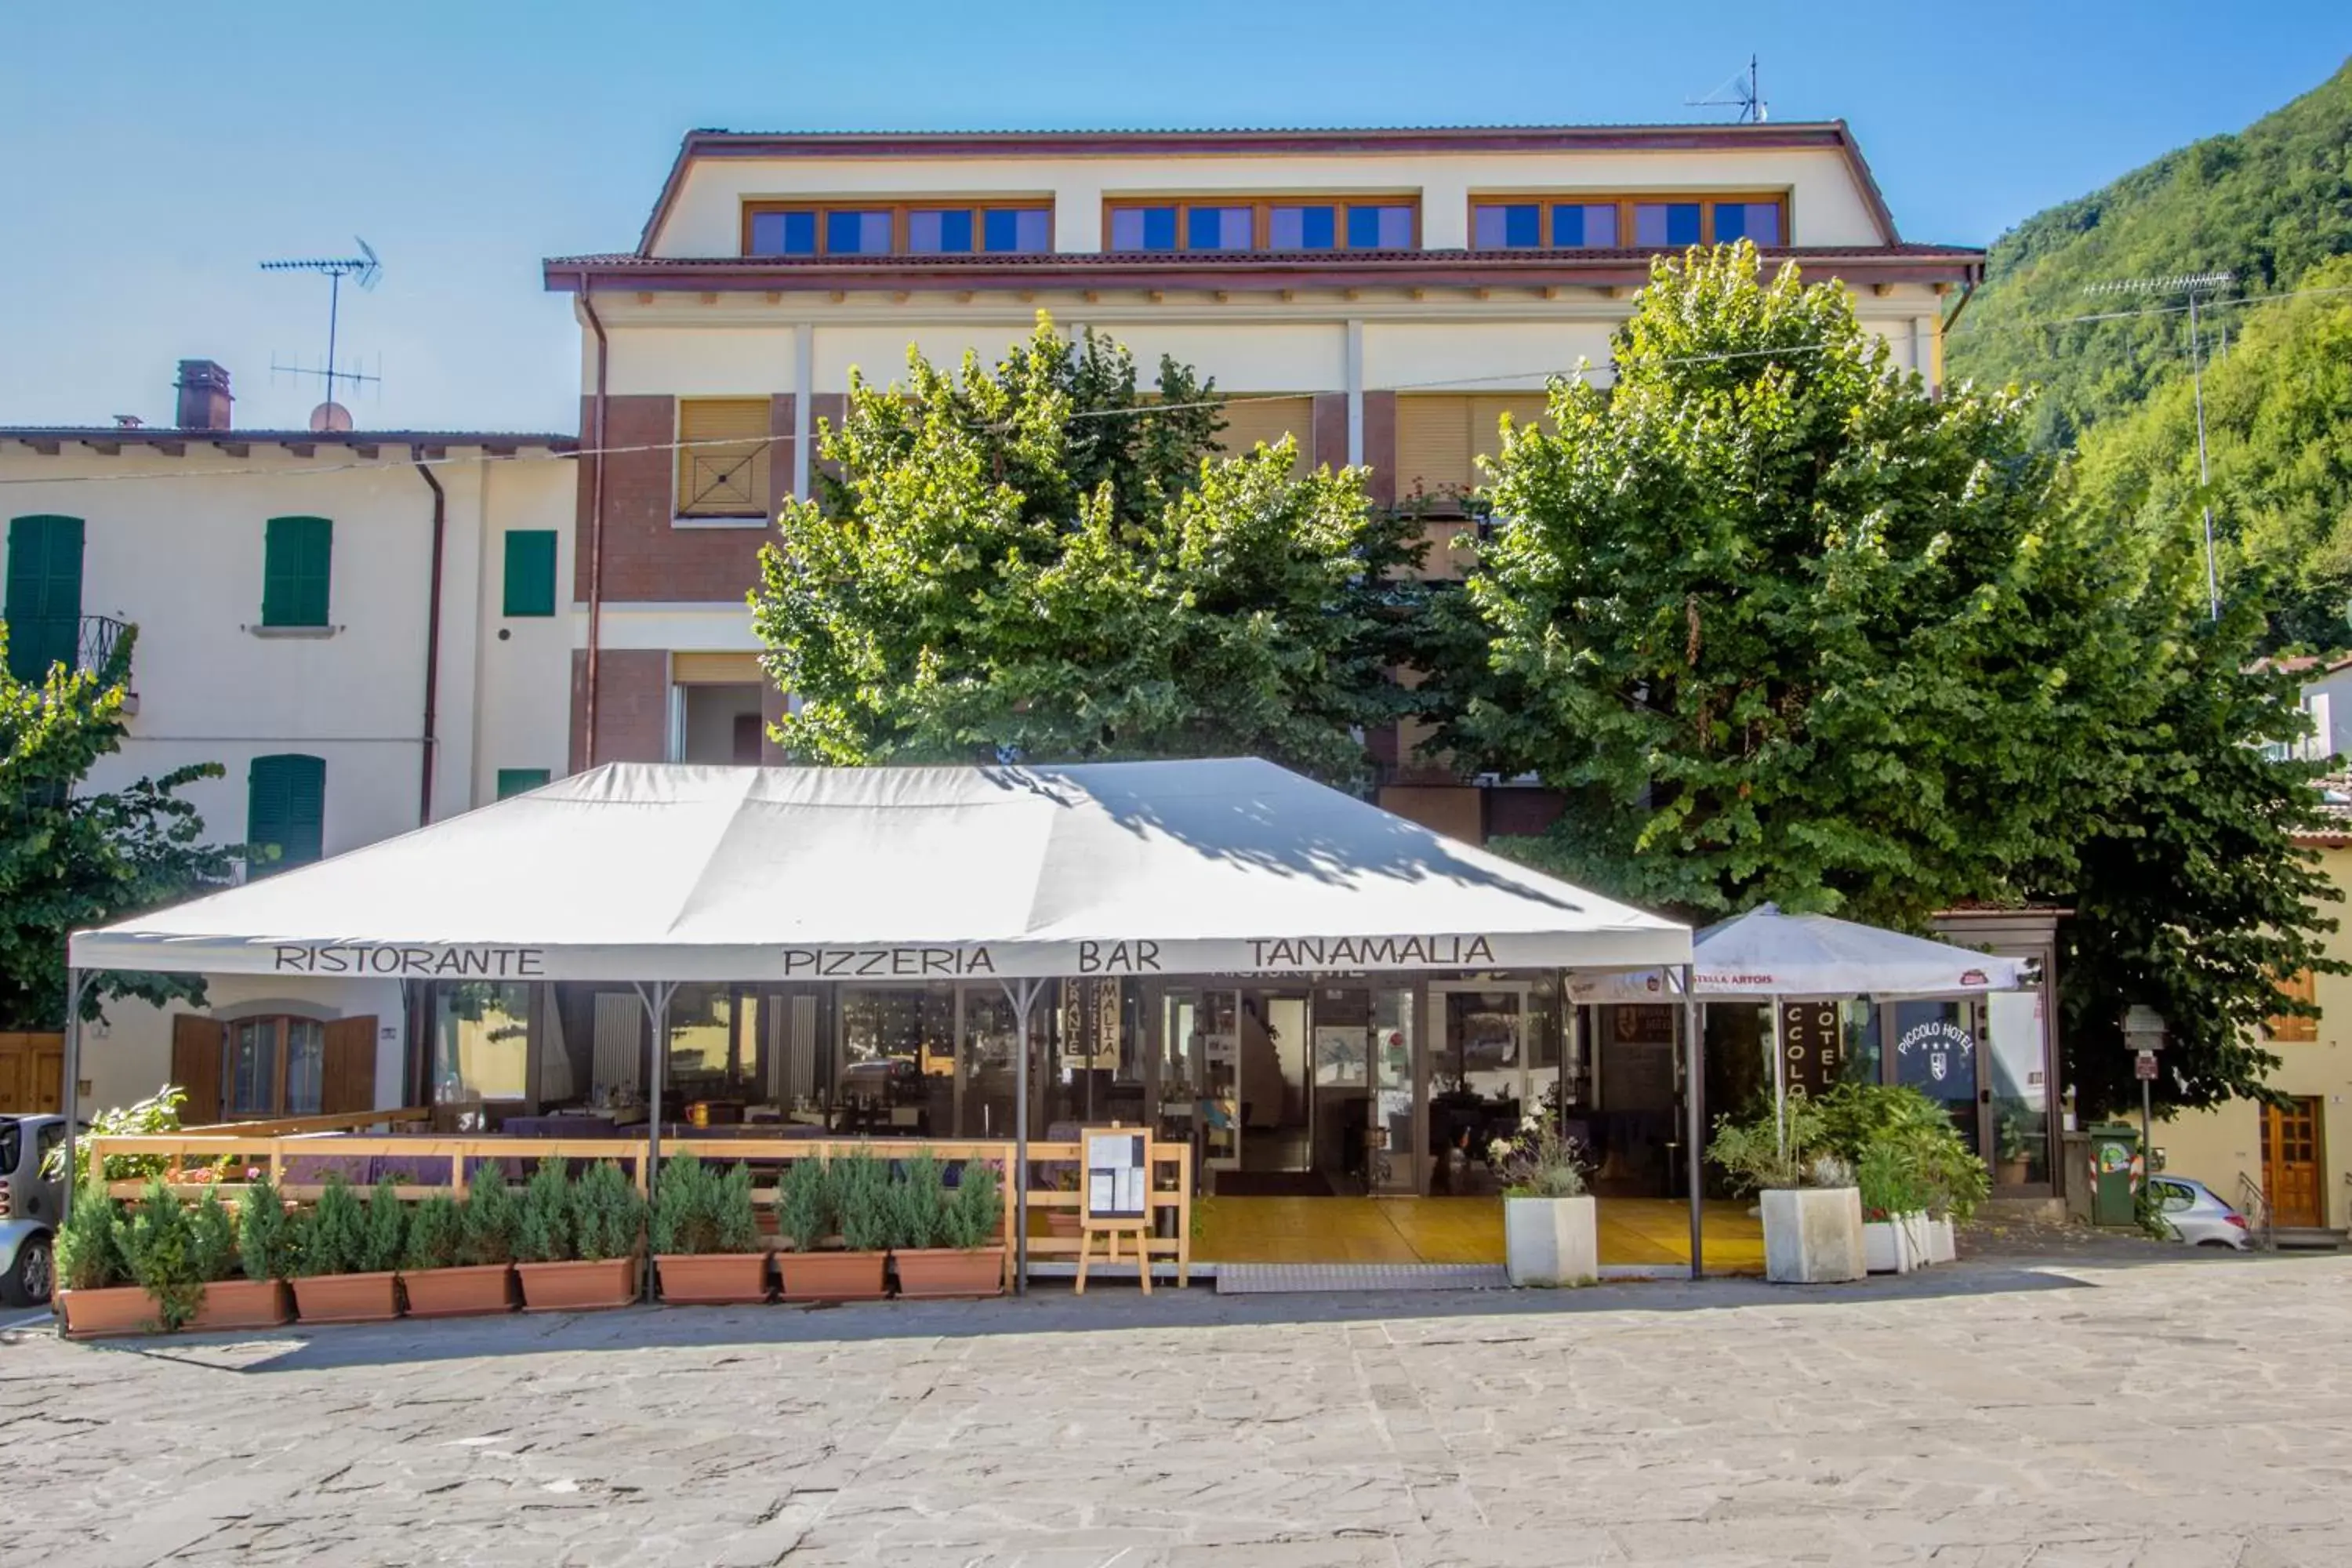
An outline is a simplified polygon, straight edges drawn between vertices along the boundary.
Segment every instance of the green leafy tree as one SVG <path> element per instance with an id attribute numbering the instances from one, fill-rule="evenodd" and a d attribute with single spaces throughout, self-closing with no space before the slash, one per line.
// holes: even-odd
<path id="1" fill-rule="evenodd" d="M 192 764 L 107 794 L 77 793 L 95 762 L 117 751 L 125 731 L 122 710 L 135 635 L 126 632 L 100 668 L 70 670 L 55 663 L 39 684 L 19 680 L 5 668 L 5 626 L 0 624 L 0 1027 L 53 1029 L 64 1023 L 67 934 L 172 901 L 211 881 L 223 880 L 241 850 L 203 844 L 203 821 L 178 792 L 198 780 L 222 776 L 218 764 Z M 83 1016 L 96 1018 L 105 999 L 131 994 L 157 1004 L 177 996 L 201 1004 L 205 993 L 197 977 L 103 971 L 87 995 Z"/>
<path id="2" fill-rule="evenodd" d="M 1558 430 L 1510 429 L 1490 470 L 1497 528 L 1461 605 L 1486 643 L 1484 667 L 1458 660 L 1435 681 L 1452 712 L 1441 736 L 1486 768 L 1536 773 L 1570 795 L 1567 816 L 1517 853 L 1643 903 L 1706 919 L 1762 901 L 1912 928 L 1957 900 L 2020 899 L 2105 795 L 2118 690 L 2137 679 L 2126 614 L 2143 553 L 2067 506 L 2062 467 L 2032 447 L 2022 398 L 1964 392 L 1938 401 L 1860 322 L 1842 286 L 1804 286 L 1793 266 L 1767 279 L 1747 244 L 1658 262 L 1615 344 L 1615 385 L 1555 382 L 1549 410 Z"/>
<path id="3" fill-rule="evenodd" d="M 905 386 L 853 382 L 845 422 L 822 435 L 822 456 L 840 470 L 816 502 L 786 502 L 751 602 L 771 675 L 801 703 L 776 735 L 795 754 L 834 764 L 933 761 L 1068 761 L 1256 753 L 1334 783 L 1362 784 L 1370 767 L 1358 733 L 1410 710 L 1413 700 L 1389 675 L 1412 646 L 1402 567 L 1418 557 L 1408 520 L 1372 511 L 1356 470 L 1295 476 L 1291 444 L 1219 458 L 1214 385 L 1163 360 L 1155 399 L 1143 395 L 1127 351 L 1090 332 L 1072 344 L 1042 318 L 1035 334 L 992 368 L 969 356 L 958 374 L 936 368 L 910 349 Z"/>

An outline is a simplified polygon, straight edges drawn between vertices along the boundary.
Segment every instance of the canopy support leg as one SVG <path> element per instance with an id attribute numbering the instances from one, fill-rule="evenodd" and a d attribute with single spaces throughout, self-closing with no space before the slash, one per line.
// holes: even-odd
<path id="1" fill-rule="evenodd" d="M 1013 1164 L 1008 1174 L 1013 1203 L 1015 1255 L 1013 1279 L 1015 1294 L 1025 1294 L 1027 1280 L 1027 1194 L 1031 1058 L 1030 1021 L 1034 1002 L 1048 982 L 1037 978 L 999 982 L 1015 1011 L 1017 1046 L 1016 1070 L 1015 1146 Z"/>
<path id="2" fill-rule="evenodd" d="M 1685 1149 L 1690 1237 L 1690 1279 L 1697 1281 L 1704 1274 L 1703 1148 L 1705 1120 L 1703 1108 L 1704 1064 L 1702 1017 L 1695 985 L 1695 965 L 1682 965 L 1679 971 L 1684 996 Z"/>
<path id="3" fill-rule="evenodd" d="M 69 967 L 67 973 L 66 1001 L 61 1068 L 60 1103 L 64 1130 L 59 1229 L 66 1224 L 75 1195 L 75 1147 L 80 1111 L 79 1089 L 80 1065 L 80 1016 L 83 1001 L 95 978 L 88 971 Z M 53 1263 L 51 1301 L 62 1334 L 63 1318 Z M 98 1171 L 96 1184 L 100 1194 L 104 1192 L 103 1173 Z"/>
<path id="4" fill-rule="evenodd" d="M 648 1079 L 649 1115 L 643 1188 L 650 1208 L 658 1177 L 663 1103 L 663 1081 L 666 1073 L 668 1018 L 671 1002 L 679 983 L 665 981 L 635 984 L 634 987 L 646 1014 L 651 1060 Z M 655 1268 L 649 1248 L 645 1265 L 644 1297 L 649 1303 L 655 1295 Z"/>

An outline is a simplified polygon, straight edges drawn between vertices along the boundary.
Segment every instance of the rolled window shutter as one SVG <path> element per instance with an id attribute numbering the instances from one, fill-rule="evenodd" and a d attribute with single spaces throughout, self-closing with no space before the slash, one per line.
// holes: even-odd
<path id="1" fill-rule="evenodd" d="M 1243 395 L 1226 404 L 1222 414 L 1226 427 L 1215 438 L 1219 449 L 1234 456 L 1251 451 L 1259 444 L 1275 447 L 1286 435 L 1296 438 L 1297 452 L 1293 472 L 1300 477 L 1312 472 L 1317 461 L 1314 437 L 1314 399 L 1310 396 L 1268 396 Z"/>
<path id="2" fill-rule="evenodd" d="M 1402 502 L 1418 493 L 1429 500 L 1442 502 L 1474 487 L 1478 479 L 1471 463 L 1472 399 L 1460 395 L 1404 395 L 1397 398 L 1397 455 L 1396 494 Z"/>
<path id="3" fill-rule="evenodd" d="M 684 400 L 678 404 L 676 516 L 764 518 L 771 504 L 772 402 L 761 398 Z"/>
<path id="4" fill-rule="evenodd" d="M 1507 412 L 1517 425 L 1521 426 L 1540 423 L 1549 428 L 1547 416 L 1548 398 L 1544 393 L 1527 394 L 1483 395 L 1470 399 L 1470 433 L 1472 453 L 1476 457 L 1494 458 L 1501 450 L 1500 420 Z M 1475 462 L 1472 468 L 1478 483 L 1486 483 L 1484 473 L 1475 469 Z"/>
<path id="5" fill-rule="evenodd" d="M 331 1021 L 324 1025 L 324 1056 L 320 1110 L 322 1114 L 344 1114 L 375 1110 L 375 1063 L 377 1020 L 374 1015 Z"/>
<path id="6" fill-rule="evenodd" d="M 183 1013 L 173 1017 L 171 1081 L 187 1096 L 180 1112 L 183 1126 L 200 1126 L 219 1123 L 223 1119 L 222 1077 L 225 1034 L 223 1026 L 210 1017 Z"/>

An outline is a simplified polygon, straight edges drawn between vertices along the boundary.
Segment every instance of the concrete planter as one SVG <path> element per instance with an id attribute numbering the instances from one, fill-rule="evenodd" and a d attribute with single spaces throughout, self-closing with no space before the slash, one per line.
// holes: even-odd
<path id="1" fill-rule="evenodd" d="M 510 1268 L 506 1264 L 404 1271 L 401 1277 L 407 1299 L 409 1316 L 420 1318 L 438 1318 L 505 1313 L 513 1310 Z"/>
<path id="2" fill-rule="evenodd" d="M 524 1263 L 515 1265 L 526 1311 L 572 1311 L 626 1307 L 637 1300 L 640 1260 L 635 1256 L 611 1259 Z"/>
<path id="3" fill-rule="evenodd" d="M 1765 1242 L 1767 1279 L 1780 1283 L 1822 1283 L 1859 1280 L 1866 1274 L 1863 1233 L 1864 1227 L 1858 1188 L 1850 1187 L 1769 1189 L 1759 1194 Z"/>
<path id="4" fill-rule="evenodd" d="M 656 1258 L 661 1298 L 665 1302 L 677 1304 L 745 1304 L 764 1302 L 768 1296 L 767 1272 L 768 1254 L 762 1251 L 739 1254 L 658 1254 Z"/>
<path id="5" fill-rule="evenodd" d="M 783 1298 L 788 1301 L 838 1301 L 882 1300 L 887 1293 L 885 1269 L 887 1256 L 886 1252 L 815 1251 L 777 1253 L 776 1260 Z"/>
<path id="6" fill-rule="evenodd" d="M 1948 1216 L 1925 1218 L 1923 1225 L 1927 1263 L 1945 1264 L 1957 1262 L 1956 1238 L 1953 1220 Z"/>
<path id="7" fill-rule="evenodd" d="M 399 1316 L 398 1277 L 394 1271 L 319 1275 L 295 1279 L 293 1289 L 299 1316 L 304 1323 L 354 1323 L 389 1321 Z"/>
<path id="8" fill-rule="evenodd" d="M 1866 1221 L 1862 1228 L 1866 1271 L 1873 1274 L 1904 1274 L 1927 1264 L 1923 1236 L 1917 1227 L 1924 1223 L 1923 1215 L 1897 1215 L 1884 1220 Z"/>
<path id="9" fill-rule="evenodd" d="M 196 1313 L 185 1326 L 190 1332 L 278 1327 L 292 1320 L 292 1306 L 285 1281 L 275 1279 L 255 1280 L 237 1279 L 213 1281 L 204 1287 Z"/>
<path id="10" fill-rule="evenodd" d="M 1507 1269 L 1511 1286 L 1542 1288 L 1588 1285 L 1598 1281 L 1597 1207 L 1594 1197 L 1587 1195 L 1563 1198 L 1506 1197 Z"/>
<path id="11" fill-rule="evenodd" d="M 898 1249 L 891 1254 L 898 1276 L 900 1296 L 906 1299 L 991 1297 L 1003 1293 L 1005 1248 L 997 1247 L 969 1249 L 946 1248 Z"/>

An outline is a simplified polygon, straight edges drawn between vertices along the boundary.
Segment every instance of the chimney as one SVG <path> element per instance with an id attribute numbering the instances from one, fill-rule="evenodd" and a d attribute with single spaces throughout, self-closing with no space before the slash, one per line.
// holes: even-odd
<path id="1" fill-rule="evenodd" d="M 231 427 L 230 373 L 213 361 L 198 359 L 179 361 L 178 396 L 176 424 L 182 429 L 225 430 Z"/>

